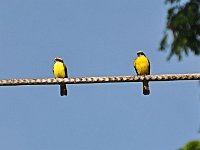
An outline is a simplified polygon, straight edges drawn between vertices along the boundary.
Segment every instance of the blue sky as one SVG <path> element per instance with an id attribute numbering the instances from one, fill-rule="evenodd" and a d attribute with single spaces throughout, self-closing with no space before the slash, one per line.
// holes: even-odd
<path id="1" fill-rule="evenodd" d="M 56 150 L 103 150 L 130 150 L 134 149 L 141 150 L 152 149 L 161 150 L 174 150 L 179 148 L 189 140 L 199 139 L 199 131 L 200 121 L 199 117 L 200 95 L 200 87 L 197 81 L 180 81 L 176 82 L 150 82 L 151 96 L 142 96 L 141 83 L 100 84 L 86 85 L 68 85 L 68 97 L 59 97 L 59 86 L 35 86 L 1 87 L 0 94 L 0 149 L 9 150 Z M 142 0 L 103 0 L 99 1 L 89 0 L 0 0 L 0 61 L 1 79 L 20 78 L 42 78 L 53 77 L 52 70 L 53 60 L 57 55 L 63 58 L 68 67 L 69 77 L 128 75 L 136 75 L 132 65 L 138 50 L 143 50 L 151 61 L 152 74 L 185 73 L 192 73 L 199 72 L 199 58 L 191 54 L 180 62 L 174 56 L 170 61 L 166 61 L 169 52 L 158 52 L 159 43 L 165 26 L 166 8 L 163 1 L 154 0 L 150 1 Z"/>

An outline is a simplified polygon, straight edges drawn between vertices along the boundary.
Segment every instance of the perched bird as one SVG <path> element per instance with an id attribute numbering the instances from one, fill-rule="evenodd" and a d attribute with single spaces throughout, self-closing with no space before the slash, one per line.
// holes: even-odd
<path id="1" fill-rule="evenodd" d="M 134 61 L 134 67 L 137 74 L 138 75 L 149 75 L 150 73 L 150 63 L 148 59 L 142 51 L 138 51 L 137 53 L 137 57 Z M 150 93 L 150 91 L 148 81 L 144 81 L 143 84 L 143 94 L 145 95 L 149 95 Z"/>
<path id="2" fill-rule="evenodd" d="M 56 78 L 67 78 L 68 76 L 67 72 L 67 68 L 65 64 L 64 63 L 63 59 L 59 57 L 56 57 L 54 60 L 53 71 L 55 79 Z M 67 91 L 66 84 L 60 84 L 60 95 L 62 96 L 67 95 Z"/>

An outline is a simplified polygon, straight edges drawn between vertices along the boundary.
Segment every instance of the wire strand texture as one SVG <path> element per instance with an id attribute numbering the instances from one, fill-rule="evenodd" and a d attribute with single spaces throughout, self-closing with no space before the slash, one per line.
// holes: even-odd
<path id="1" fill-rule="evenodd" d="M 200 73 L 195 73 L 191 74 L 170 74 L 156 75 L 136 76 L 121 76 L 95 77 L 87 77 L 67 78 L 51 78 L 29 79 L 10 79 L 0 80 L 0 86 L 10 86 L 29 85 L 54 85 L 62 83 L 71 84 L 79 84 L 106 83 L 113 83 L 130 82 L 134 82 L 153 81 L 169 81 L 188 80 L 200 80 Z"/>

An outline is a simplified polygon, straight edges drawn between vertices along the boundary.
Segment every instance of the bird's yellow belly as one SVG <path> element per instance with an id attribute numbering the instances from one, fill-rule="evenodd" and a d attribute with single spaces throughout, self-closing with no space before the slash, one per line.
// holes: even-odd
<path id="1" fill-rule="evenodd" d="M 65 69 L 62 63 L 58 62 L 57 61 L 54 65 L 54 74 L 55 78 L 65 78 L 66 74 L 65 76 Z"/>
<path id="2" fill-rule="evenodd" d="M 135 61 L 134 65 L 137 71 L 138 75 L 149 75 L 150 74 L 149 65 L 150 65 L 148 59 L 146 57 L 142 56 L 141 56 L 139 57 L 135 60 Z"/>
<path id="3" fill-rule="evenodd" d="M 149 74 L 149 67 L 146 63 L 143 63 L 139 64 L 139 66 L 137 68 L 138 75 L 145 75 Z"/>

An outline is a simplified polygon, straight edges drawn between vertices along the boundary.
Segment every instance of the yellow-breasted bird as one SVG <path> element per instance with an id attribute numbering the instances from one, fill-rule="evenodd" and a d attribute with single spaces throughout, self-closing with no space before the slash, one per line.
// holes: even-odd
<path id="1" fill-rule="evenodd" d="M 53 71 L 55 79 L 56 78 L 68 78 L 67 69 L 66 65 L 64 63 L 63 59 L 59 57 L 56 57 L 54 60 Z M 62 96 L 67 95 L 67 91 L 66 84 L 60 84 L 60 95 Z"/>
<path id="2" fill-rule="evenodd" d="M 134 67 L 137 74 L 138 75 L 149 75 L 150 73 L 150 63 L 148 59 L 145 54 L 141 51 L 138 51 L 137 53 L 137 57 L 134 61 Z M 145 95 L 149 95 L 150 93 L 150 91 L 148 81 L 144 81 L 143 84 L 143 94 Z"/>

